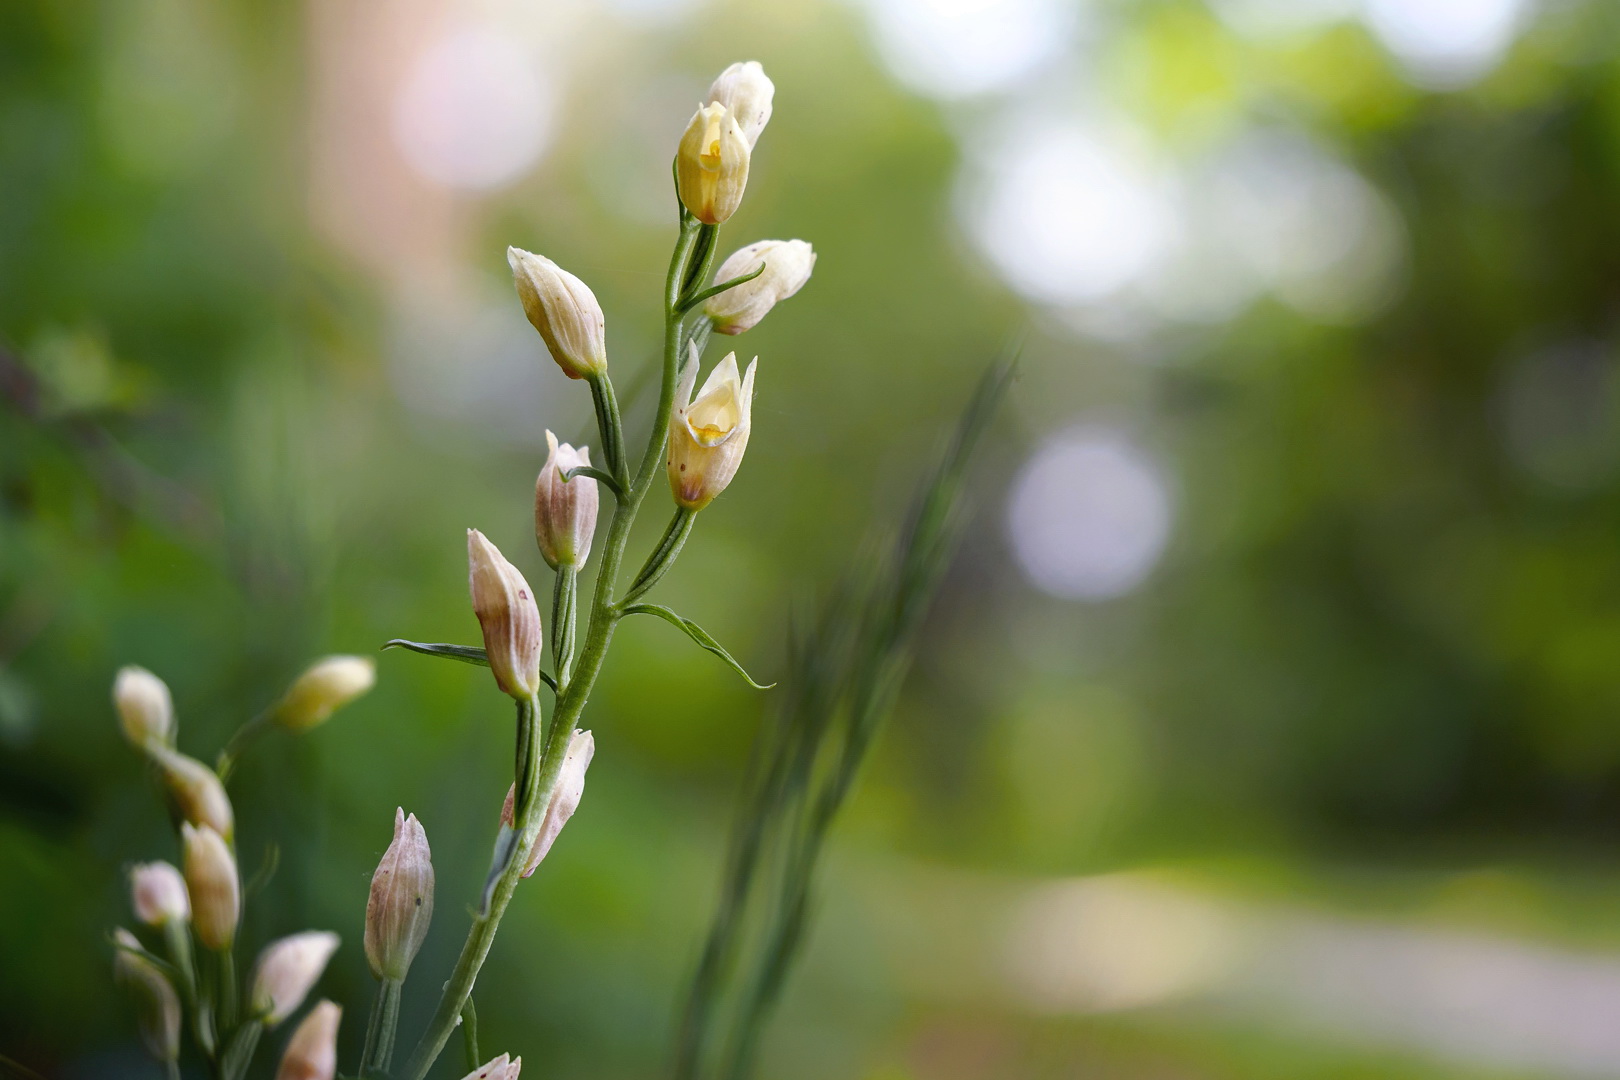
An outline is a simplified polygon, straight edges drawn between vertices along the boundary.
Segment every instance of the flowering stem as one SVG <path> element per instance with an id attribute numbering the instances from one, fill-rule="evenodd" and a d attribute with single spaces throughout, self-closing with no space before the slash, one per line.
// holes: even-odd
<path id="1" fill-rule="evenodd" d="M 362 1076 L 373 1070 L 386 1071 L 391 1060 L 396 1034 L 402 984 L 401 980 L 384 978 L 379 986 L 373 1002 L 373 1006 L 367 1030 L 360 1072 Z"/>
<path id="2" fill-rule="evenodd" d="M 525 861 L 543 822 L 544 811 L 558 784 L 571 729 L 553 721 L 542 753 L 540 745 L 540 708 L 538 697 L 519 702 L 519 769 L 514 809 L 515 842 L 510 847 L 506 864 L 499 874 L 485 912 L 475 916 L 462 951 L 434 1015 L 401 1075 L 406 1080 L 422 1080 L 437 1058 L 456 1025 L 493 942 L 500 921 L 521 877 Z"/>
<path id="3" fill-rule="evenodd" d="M 231 1029 L 236 1020 L 237 1004 L 237 991 L 233 947 L 228 945 L 215 953 L 219 976 L 218 997 L 216 1003 L 216 1031 L 222 1034 Z"/>
<path id="4" fill-rule="evenodd" d="M 614 600 L 615 585 L 637 511 L 663 459 L 683 342 L 682 300 L 704 276 L 712 259 L 717 228 L 701 224 L 684 211 L 667 278 L 664 299 L 665 327 L 661 392 L 648 441 L 633 482 L 623 483 L 602 549 L 586 634 L 566 681 L 560 672 L 556 708 L 542 740 L 538 699 L 519 703 L 519 753 L 513 828 L 517 834 L 483 912 L 477 915 L 433 1017 L 398 1080 L 422 1080 L 443 1049 L 469 1001 L 476 978 L 489 951 L 558 784 L 567 748 L 604 662 L 615 626 L 622 615 Z M 695 261 L 693 255 L 701 239 L 705 249 Z M 603 402 L 611 403 L 611 391 L 602 391 Z M 605 405 L 598 404 L 598 415 L 601 422 Z"/>

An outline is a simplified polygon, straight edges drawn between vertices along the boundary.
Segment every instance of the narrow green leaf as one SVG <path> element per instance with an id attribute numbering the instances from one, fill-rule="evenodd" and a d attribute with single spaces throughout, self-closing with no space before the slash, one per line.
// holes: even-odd
<path id="1" fill-rule="evenodd" d="M 402 648 L 425 655 L 449 659 L 473 665 L 487 667 L 489 663 L 484 648 L 443 643 L 426 643 L 410 641 L 405 639 L 392 639 L 382 645 L 382 649 Z M 553 691 L 557 691 L 557 683 L 552 676 L 542 671 L 539 676 Z"/>
<path id="2" fill-rule="evenodd" d="M 222 1080 L 241 1080 L 251 1062 L 264 1026 L 258 1018 L 251 1018 L 240 1025 L 229 1041 L 220 1059 L 219 1070 Z"/>
<path id="3" fill-rule="evenodd" d="M 391 639 L 383 644 L 382 649 L 403 648 L 426 655 L 442 657 L 474 665 L 488 667 L 489 663 L 484 648 L 441 643 L 424 643 L 411 641 L 404 639 Z"/>
<path id="4" fill-rule="evenodd" d="M 696 623 L 679 615 L 668 607 L 652 604 L 636 604 L 625 609 L 625 615 L 641 613 L 656 615 L 680 629 L 702 648 L 720 658 L 735 671 L 753 688 L 762 690 L 774 687 L 775 683 L 762 685 L 755 681 L 737 661 L 711 636 Z"/>

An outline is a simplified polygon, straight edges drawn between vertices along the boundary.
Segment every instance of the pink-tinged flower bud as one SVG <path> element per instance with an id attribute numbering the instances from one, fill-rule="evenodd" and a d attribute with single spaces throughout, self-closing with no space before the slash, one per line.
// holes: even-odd
<path id="1" fill-rule="evenodd" d="M 535 527 L 537 544 L 544 559 L 551 568 L 583 565 L 588 556 L 599 512 L 599 494 L 597 482 L 588 476 L 578 476 L 565 482 L 562 477 L 570 469 L 590 465 L 588 448 L 582 447 L 576 450 L 568 444 L 559 444 L 554 434 L 547 429 L 548 459 L 537 477 L 535 496 Z"/>
<path id="2" fill-rule="evenodd" d="M 536 694 L 541 684 L 539 672 L 543 642 L 540 616 L 532 591 L 523 576 L 478 530 L 470 529 L 468 533 L 469 575 L 472 604 L 480 625 L 491 670 L 501 690 L 518 700 L 527 700 Z"/>
<path id="3" fill-rule="evenodd" d="M 115 980 L 129 992 L 136 1008 L 137 1025 L 143 1043 L 149 1054 L 159 1062 L 172 1062 L 178 1058 L 181 1020 L 181 1004 L 175 989 L 160 969 L 144 957 L 128 950 L 140 948 L 140 942 L 128 931 L 120 927 L 114 934 L 116 948 L 114 962 Z"/>
<path id="4" fill-rule="evenodd" d="M 757 325 L 778 302 L 792 296 L 802 288 L 811 277 L 816 257 L 810 244 L 801 240 L 764 240 L 745 246 L 726 259 L 715 274 L 714 283 L 718 284 L 747 275 L 763 265 L 764 269 L 759 276 L 712 297 L 704 304 L 704 311 L 714 323 L 716 332 L 733 335 L 741 333 Z"/>
<path id="5" fill-rule="evenodd" d="M 240 913 L 240 887 L 235 859 L 219 833 L 206 824 L 195 827 L 186 822 L 181 827 L 184 855 L 183 862 L 184 874 L 192 909 L 193 927 L 199 941 L 206 947 L 216 950 L 228 948 L 233 942 Z"/>
<path id="6" fill-rule="evenodd" d="M 184 922 L 190 918 L 190 904 L 184 879 L 176 868 L 167 862 L 160 861 L 135 865 L 130 871 L 132 902 L 137 918 L 144 924 L 153 927 L 160 927 L 175 921 Z"/>
<path id="7" fill-rule="evenodd" d="M 757 357 L 739 381 L 735 353 L 728 353 L 711 373 L 695 400 L 691 396 L 699 364 L 694 346 L 676 394 L 670 428 L 667 469 L 676 504 L 691 510 L 703 509 L 731 482 L 741 462 L 750 435 L 753 388 Z"/>
<path id="8" fill-rule="evenodd" d="M 145 749 L 150 742 L 165 744 L 172 742 L 174 719 L 172 700 L 168 687 L 160 678 L 142 667 L 126 666 L 117 673 L 113 690 L 113 698 L 124 733 L 129 741 L 138 748 Z"/>
<path id="9" fill-rule="evenodd" d="M 468 1074 L 462 1080 L 518 1080 L 522 1063 L 521 1057 L 509 1060 L 509 1055 L 503 1054 Z"/>
<path id="10" fill-rule="evenodd" d="M 709 102 L 722 104 L 734 117 L 750 148 L 755 146 L 772 113 L 774 86 L 757 61 L 736 62 L 724 70 L 711 86 L 708 97 Z"/>
<path id="11" fill-rule="evenodd" d="M 370 691 L 375 684 L 375 663 L 369 658 L 350 655 L 334 655 L 322 659 L 304 671 L 293 683 L 275 709 L 274 718 L 279 725 L 294 731 L 306 731 L 324 722 L 334 711 Z"/>
<path id="12" fill-rule="evenodd" d="M 234 816 L 231 802 L 217 774 L 205 764 L 166 746 L 150 744 L 147 751 L 161 769 L 171 801 L 183 820 L 197 826 L 206 825 L 228 842 L 234 835 Z"/>
<path id="13" fill-rule="evenodd" d="M 553 359 L 569 378 L 579 379 L 606 372 L 605 319 L 601 307 L 591 290 L 578 278 L 545 257 L 510 246 L 507 250 L 508 260 L 525 314 L 541 335 Z"/>
<path id="14" fill-rule="evenodd" d="M 294 1031 L 286 1047 L 278 1067 L 275 1080 L 333 1080 L 336 1072 L 337 1058 L 336 1040 L 342 1012 L 341 1008 L 330 1000 L 323 1000 L 315 1006 Z"/>
<path id="15" fill-rule="evenodd" d="M 745 190 L 749 171 L 751 147 L 737 120 L 723 103 L 711 103 L 701 107 L 694 115 L 679 144 L 676 157 L 676 181 L 679 199 L 698 221 L 711 225 L 721 224 L 730 218 L 739 206 Z"/>
<path id="16" fill-rule="evenodd" d="M 576 730 L 572 736 L 564 758 L 558 784 L 545 812 L 541 827 L 526 861 L 522 876 L 526 878 L 532 875 L 548 853 L 560 832 L 577 808 L 582 797 L 586 772 L 594 754 L 594 739 L 591 732 Z M 515 784 L 509 790 L 501 814 L 502 823 L 509 826 L 514 825 L 515 789 Z"/>
<path id="17" fill-rule="evenodd" d="M 428 840 L 417 818 L 397 808 L 393 839 L 374 873 L 367 905 L 363 946 L 374 977 L 402 981 L 427 935 L 433 912 L 435 880 Z"/>
<path id="18" fill-rule="evenodd" d="M 321 931 L 307 931 L 279 939 L 264 948 L 258 960 L 252 986 L 251 1005 L 267 1027 L 277 1025 L 298 1008 L 322 973 L 340 943 L 337 934 Z"/>

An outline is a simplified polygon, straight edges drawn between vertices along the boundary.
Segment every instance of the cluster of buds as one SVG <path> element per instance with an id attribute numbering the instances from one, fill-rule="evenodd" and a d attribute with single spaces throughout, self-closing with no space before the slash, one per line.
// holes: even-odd
<path id="1" fill-rule="evenodd" d="M 237 991 L 232 956 L 241 923 L 243 894 L 234 844 L 235 813 L 223 780 L 231 757 L 227 750 L 216 769 L 178 750 L 172 696 L 163 681 L 144 668 L 126 667 L 114 679 L 113 700 L 123 734 L 143 753 L 159 775 L 178 825 L 181 869 L 162 860 L 134 865 L 129 871 L 130 901 L 139 924 L 161 934 L 167 956 L 160 962 L 126 929 L 115 932 L 115 975 L 135 1001 L 142 1040 L 155 1059 L 173 1064 L 179 1056 L 184 1010 L 196 1009 L 193 1027 L 204 1054 L 220 1065 L 228 1048 L 252 1047 L 257 1031 L 280 1024 L 300 1007 L 339 943 L 335 934 L 312 931 L 284 938 L 263 949 L 248 989 L 245 1015 L 236 1014 Z M 244 725 L 232 740 L 232 747 L 269 725 L 305 732 L 372 687 L 376 675 L 369 659 L 335 655 L 304 670 L 273 707 Z M 299 1027 L 282 1062 L 279 1076 L 333 1080 L 338 1008 L 323 1002 Z"/>

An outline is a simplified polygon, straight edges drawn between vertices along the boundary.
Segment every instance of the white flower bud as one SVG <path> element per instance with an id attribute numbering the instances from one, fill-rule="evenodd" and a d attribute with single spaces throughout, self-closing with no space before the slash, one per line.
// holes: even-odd
<path id="1" fill-rule="evenodd" d="M 306 731 L 324 722 L 334 711 L 370 691 L 375 684 L 375 664 L 370 658 L 350 655 L 334 655 L 322 659 L 304 671 L 293 683 L 275 709 L 274 720 L 282 726 L 295 731 Z"/>
<path id="2" fill-rule="evenodd" d="M 543 641 L 540 616 L 532 592 L 523 576 L 478 530 L 470 529 L 468 533 L 469 577 L 473 608 L 480 624 L 490 667 L 500 689 L 517 700 L 527 700 L 536 694 L 541 684 L 539 671 Z"/>
<path id="3" fill-rule="evenodd" d="M 298 1008 L 324 970 L 328 961 L 339 945 L 339 937 L 332 932 L 307 931 L 280 939 L 265 947 L 259 957 L 253 981 L 251 997 L 252 1007 L 267 1027 L 277 1025 Z"/>
<path id="4" fill-rule="evenodd" d="M 372 880 L 365 920 L 364 949 L 374 977 L 402 981 L 427 935 L 433 912 L 435 879 L 426 833 L 414 815 L 406 816 L 402 808 L 396 808 L 393 839 L 379 863 Z"/>
<path id="5" fill-rule="evenodd" d="M 317 1004 L 296 1028 L 286 1047 L 277 1070 L 275 1080 L 334 1080 L 337 1064 L 336 1040 L 342 1011 L 339 1006 L 327 999 Z"/>
<path id="6" fill-rule="evenodd" d="M 522 876 L 526 878 L 533 874 L 578 806 L 582 797 L 586 772 L 594 755 L 594 739 L 591 732 L 576 730 L 571 737 L 561 769 L 558 785 L 546 809 L 540 830 L 526 860 Z M 502 811 L 502 823 L 509 826 L 514 825 L 515 789 L 515 784 L 509 790 Z"/>
<path id="7" fill-rule="evenodd" d="M 172 1062 L 178 1058 L 181 1020 L 181 1004 L 175 989 L 160 969 L 144 957 L 128 950 L 141 948 L 139 941 L 127 929 L 119 928 L 114 933 L 116 948 L 114 960 L 115 980 L 131 994 L 136 1008 L 138 1029 L 143 1043 L 149 1054 L 159 1062 Z"/>
<path id="8" fill-rule="evenodd" d="M 750 435 L 752 394 L 757 357 L 739 381 L 735 353 L 728 353 L 711 373 L 695 400 L 691 396 L 699 362 L 694 346 L 676 394 L 669 436 L 668 474 L 676 504 L 695 511 L 704 508 L 729 484 L 738 469 Z"/>
<path id="9" fill-rule="evenodd" d="M 550 568 L 583 565 L 588 556 L 599 512 L 599 493 L 596 480 L 585 475 L 565 482 L 562 477 L 569 469 L 590 465 L 588 448 L 582 447 L 577 450 L 568 444 L 559 444 L 554 434 L 547 429 L 548 458 L 537 479 L 535 494 L 535 527 L 537 546 Z"/>
<path id="10" fill-rule="evenodd" d="M 145 926 L 160 927 L 174 921 L 184 922 L 190 918 L 190 905 L 185 883 L 179 871 L 168 862 L 139 863 L 130 869 L 132 904 L 137 917 Z"/>
<path id="11" fill-rule="evenodd" d="M 468 1074 L 462 1080 L 518 1080 L 522 1061 L 521 1057 L 509 1060 L 509 1055 L 503 1054 Z"/>
<path id="12" fill-rule="evenodd" d="M 172 741 L 174 718 L 172 699 L 167 685 L 150 671 L 138 666 L 125 666 L 116 675 L 113 691 L 113 699 L 126 737 L 136 747 L 144 749 L 150 741 L 167 744 Z"/>
<path id="13" fill-rule="evenodd" d="M 774 93 L 774 85 L 757 61 L 736 62 L 724 70 L 711 86 L 708 97 L 709 102 L 722 104 L 732 113 L 751 150 L 757 144 L 757 140 L 771 116 Z"/>
<path id="14" fill-rule="evenodd" d="M 553 359 L 570 378 L 578 379 L 606 372 L 605 320 L 601 307 L 591 290 L 577 277 L 561 268 L 548 258 L 513 247 L 508 247 L 507 254 L 517 291 L 528 319 L 542 336 Z"/>
<path id="15" fill-rule="evenodd" d="M 676 181 L 680 200 L 694 217 L 707 225 L 721 224 L 733 215 L 741 202 L 747 182 L 751 149 L 748 141 L 731 112 L 723 104 L 711 103 L 701 107 L 693 117 L 680 142 L 676 157 Z"/>
<path id="16" fill-rule="evenodd" d="M 181 825 L 184 874 L 192 908 L 193 928 L 198 939 L 205 947 L 216 950 L 228 948 L 233 942 L 240 913 L 240 887 L 235 860 L 225 842 L 215 830 L 206 824 L 195 827 L 187 823 Z"/>
<path id="17" fill-rule="evenodd" d="M 183 819 L 195 825 L 207 825 L 227 841 L 234 835 L 234 814 L 229 798 L 217 774 L 203 763 L 162 745 L 150 744 L 147 751 L 162 770 L 167 790 L 174 805 Z"/>
<path id="18" fill-rule="evenodd" d="M 810 279 L 816 258 L 810 243 L 795 239 L 790 241 L 766 240 L 756 242 L 736 251 L 722 263 L 714 278 L 715 285 L 749 274 L 762 265 L 764 269 L 757 277 L 709 298 L 704 304 L 704 311 L 713 321 L 716 332 L 737 335 L 758 324 L 776 303 L 796 294 Z"/>

